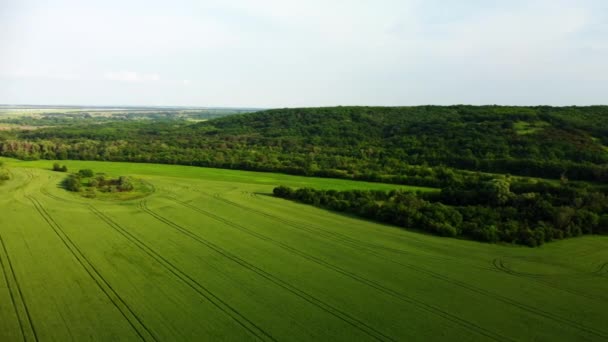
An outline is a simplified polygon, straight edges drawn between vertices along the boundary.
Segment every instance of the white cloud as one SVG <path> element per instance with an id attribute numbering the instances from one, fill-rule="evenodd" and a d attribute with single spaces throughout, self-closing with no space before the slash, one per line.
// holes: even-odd
<path id="1" fill-rule="evenodd" d="M 103 79 L 105 80 L 127 82 L 154 82 L 160 80 L 160 76 L 155 73 L 140 73 L 132 71 L 113 71 L 111 72 L 105 72 Z"/>

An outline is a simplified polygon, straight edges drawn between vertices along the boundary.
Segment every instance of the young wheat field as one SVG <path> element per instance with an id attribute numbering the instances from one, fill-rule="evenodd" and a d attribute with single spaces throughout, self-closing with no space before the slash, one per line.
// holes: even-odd
<path id="1" fill-rule="evenodd" d="M 516 247 L 437 237 L 375 223 L 272 197 L 272 189 L 278 185 L 332 189 L 394 189 L 392 185 L 180 166 L 122 163 L 65 161 L 70 173 L 85 168 L 115 176 L 128 175 L 145 181 L 152 192 L 132 200 L 91 199 L 66 191 L 60 185 L 66 174 L 51 171 L 52 161 L 25 162 L 4 159 L 12 178 L 0 186 L 0 341 L 117 341 L 252 340 L 275 341 L 317 340 L 332 341 L 488 340 L 501 341 L 551 341 L 608 340 L 608 237 L 590 236 L 549 243 L 539 248 Z"/>

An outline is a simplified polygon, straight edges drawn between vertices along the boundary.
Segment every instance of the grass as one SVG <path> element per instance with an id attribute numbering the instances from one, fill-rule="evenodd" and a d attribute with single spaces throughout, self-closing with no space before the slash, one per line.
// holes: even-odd
<path id="1" fill-rule="evenodd" d="M 514 128 L 516 133 L 520 135 L 526 135 L 535 133 L 551 125 L 547 122 L 543 121 L 529 122 L 523 121 L 519 121 L 514 123 Z"/>
<path id="2" fill-rule="evenodd" d="M 3 159 L 11 169 L 12 179 L 0 187 L 0 261 L 0 335 L 1 341 L 25 340 L 235 340 L 330 340 L 334 341 L 385 340 L 533 340 L 562 341 L 607 339 L 608 238 L 590 236 L 556 242 L 535 249 L 487 244 L 430 236 L 339 215 L 320 209 L 267 196 L 277 184 L 326 188 L 394 188 L 388 185 L 248 172 L 161 165 L 66 161 L 70 171 L 87 168 L 106 173 L 135 175 L 154 185 L 155 192 L 143 199 L 115 202 L 77 197 L 58 187 L 65 174 L 49 171 L 52 162 L 25 162 Z"/>

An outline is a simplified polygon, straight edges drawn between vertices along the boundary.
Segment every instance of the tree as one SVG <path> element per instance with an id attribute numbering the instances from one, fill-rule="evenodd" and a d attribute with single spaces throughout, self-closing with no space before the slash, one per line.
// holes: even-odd
<path id="1" fill-rule="evenodd" d="M 82 186 L 80 177 L 77 175 L 70 175 L 65 179 L 64 184 L 65 188 L 70 191 L 77 192 L 81 190 Z"/>
<path id="2" fill-rule="evenodd" d="M 90 169 L 82 169 L 78 171 L 78 173 L 81 177 L 86 178 L 92 177 L 94 176 L 94 172 Z"/>
<path id="3" fill-rule="evenodd" d="M 291 198 L 293 195 L 293 189 L 289 187 L 285 186 L 278 186 L 273 189 L 273 194 L 278 197 L 287 198 Z"/>
<path id="4" fill-rule="evenodd" d="M 507 203 L 513 196 L 513 194 L 510 190 L 510 179 L 506 177 L 499 177 L 501 178 L 496 178 L 486 183 L 485 189 L 487 192 L 490 200 L 492 204 L 497 205 L 503 205 Z"/>
<path id="5" fill-rule="evenodd" d="M 53 171 L 60 172 L 67 172 L 67 170 L 68 170 L 66 165 L 60 166 L 60 164 L 58 163 L 54 163 L 53 166 Z"/>
<path id="6" fill-rule="evenodd" d="M 120 176 L 118 181 L 117 190 L 123 192 L 132 191 L 134 188 L 134 186 L 129 178 L 124 176 Z"/>

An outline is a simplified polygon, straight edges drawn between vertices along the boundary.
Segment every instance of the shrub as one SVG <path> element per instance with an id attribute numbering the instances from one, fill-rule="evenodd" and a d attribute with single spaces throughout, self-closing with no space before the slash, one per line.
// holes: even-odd
<path id="1" fill-rule="evenodd" d="M 5 181 L 10 179 L 10 175 L 8 171 L 9 170 L 1 169 L 0 170 L 0 182 Z"/>
<path id="2" fill-rule="evenodd" d="M 131 181 L 128 177 L 121 176 L 119 179 L 117 187 L 117 190 L 123 192 L 127 191 L 131 191 L 135 188 L 134 187 Z"/>
<path id="3" fill-rule="evenodd" d="M 78 171 L 78 174 L 82 177 L 87 178 L 92 177 L 94 176 L 94 172 L 90 169 L 82 169 Z"/>
<path id="4" fill-rule="evenodd" d="M 278 186 L 280 187 L 275 187 L 273 190 L 273 194 L 278 197 L 287 198 L 291 198 L 293 194 L 293 189 L 290 188 L 285 186 Z"/>
<path id="5" fill-rule="evenodd" d="M 67 166 L 66 165 L 60 166 L 60 164 L 56 163 L 54 163 L 53 166 L 53 171 L 60 172 L 67 172 L 68 170 Z"/>
<path id="6" fill-rule="evenodd" d="M 64 184 L 65 188 L 70 191 L 77 192 L 81 190 L 82 186 L 80 177 L 77 175 L 71 175 L 65 179 Z"/>

